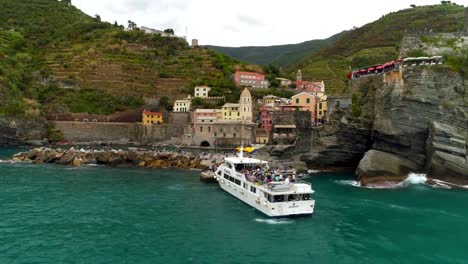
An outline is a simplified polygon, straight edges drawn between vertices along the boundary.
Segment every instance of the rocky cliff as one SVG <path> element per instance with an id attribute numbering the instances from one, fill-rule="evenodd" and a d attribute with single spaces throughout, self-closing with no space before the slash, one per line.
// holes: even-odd
<path id="1" fill-rule="evenodd" d="M 378 176 L 397 176 L 406 177 L 408 172 L 424 172 L 431 176 L 439 178 L 450 177 L 468 177 L 468 158 L 467 154 L 468 128 L 468 83 L 458 74 L 445 65 L 411 67 L 381 75 L 367 76 L 352 81 L 350 85 L 352 93 L 358 96 L 359 115 L 346 112 L 337 113 L 321 132 L 320 145 L 312 152 L 303 156 L 303 160 L 311 167 L 330 166 L 358 166 L 356 173 L 359 179 Z"/>
<path id="2" fill-rule="evenodd" d="M 35 143 L 32 141 L 40 140 L 44 137 L 46 133 L 45 126 L 45 120 L 39 119 L 33 119 L 17 118 L 2 116 L 0 116 L 0 146 L 9 145 L 17 145 L 31 143 Z"/>

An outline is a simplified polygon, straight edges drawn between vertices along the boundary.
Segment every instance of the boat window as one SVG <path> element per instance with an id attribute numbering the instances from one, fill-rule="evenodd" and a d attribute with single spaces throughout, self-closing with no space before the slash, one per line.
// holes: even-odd
<path id="1" fill-rule="evenodd" d="M 256 187 L 252 186 L 251 185 L 250 190 L 252 193 L 256 193 Z"/>
<path id="2" fill-rule="evenodd" d="M 226 174 L 224 174 L 224 178 L 227 179 L 230 177 Z"/>
<path id="3" fill-rule="evenodd" d="M 302 196 L 303 195 L 297 194 L 292 194 L 288 195 L 288 201 L 297 201 L 301 200 Z"/>
<path id="4" fill-rule="evenodd" d="M 283 202 L 284 200 L 284 195 L 275 195 L 274 198 L 274 202 Z"/>
<path id="5" fill-rule="evenodd" d="M 247 183 L 243 183 L 244 188 L 247 189 L 249 189 L 247 187 Z"/>
<path id="6" fill-rule="evenodd" d="M 270 194 L 268 194 L 268 198 L 267 198 L 269 202 L 274 202 L 274 198 L 273 200 L 274 196 Z"/>
<path id="7" fill-rule="evenodd" d="M 310 199 L 310 195 L 308 194 L 302 194 L 302 200 L 309 200 Z"/>
<path id="8" fill-rule="evenodd" d="M 236 179 L 234 179 L 236 184 L 240 186 L 241 184 L 240 180 Z"/>

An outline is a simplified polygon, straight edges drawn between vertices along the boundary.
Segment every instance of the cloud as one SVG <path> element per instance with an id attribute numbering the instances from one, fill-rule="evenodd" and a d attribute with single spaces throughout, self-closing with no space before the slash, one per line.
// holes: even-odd
<path id="1" fill-rule="evenodd" d="M 237 33 L 242 31 L 237 27 L 233 25 L 231 25 L 227 24 L 229 25 L 224 25 L 223 28 L 224 29 L 228 31 L 235 32 Z"/>
<path id="2" fill-rule="evenodd" d="M 250 26 L 265 26 L 264 22 L 261 21 L 253 17 L 246 15 L 242 14 L 238 14 L 237 17 L 240 22 L 244 24 L 246 24 Z"/>

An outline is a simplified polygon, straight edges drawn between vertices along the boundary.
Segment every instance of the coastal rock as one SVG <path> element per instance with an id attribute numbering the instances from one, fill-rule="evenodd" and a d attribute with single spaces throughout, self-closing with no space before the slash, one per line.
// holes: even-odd
<path id="1" fill-rule="evenodd" d="M 375 150 L 371 150 L 365 153 L 363 158 L 360 162 L 356 171 L 357 176 L 359 181 L 371 177 L 392 176 L 396 176 L 401 177 L 402 181 L 411 172 L 417 172 L 421 169 L 416 163 L 409 160 L 403 157 L 397 155 Z"/>
<path id="2" fill-rule="evenodd" d="M 468 179 L 468 162 L 467 139 L 468 135 L 455 127 L 445 123 L 435 121 L 431 123 L 429 135 L 427 142 L 427 158 L 428 156 L 427 168 L 428 174 L 432 177 L 442 178 L 449 177 L 463 177 Z"/>
<path id="3" fill-rule="evenodd" d="M 354 109 L 340 110 L 330 115 L 330 122 L 320 129 L 318 143 L 313 150 L 301 157 L 306 162 L 309 168 L 334 167 L 356 167 L 365 152 L 369 150 L 380 151 L 379 158 L 372 157 L 373 152 L 360 163 L 357 173 L 361 177 L 372 177 L 405 174 L 409 169 L 436 177 L 450 176 L 459 177 L 466 177 L 467 169 L 468 113 L 465 100 L 468 96 L 468 83 L 461 76 L 445 65 L 409 67 L 381 75 L 372 75 L 354 79 L 350 83 L 350 92 L 355 98 Z M 382 153 L 388 153 L 402 168 L 391 167 L 381 162 L 367 164 L 369 159 L 391 159 Z"/>
<path id="4" fill-rule="evenodd" d="M 109 164 L 110 159 L 111 155 L 111 153 L 106 151 L 99 151 L 95 153 L 95 157 L 97 164 Z"/>
<path id="5" fill-rule="evenodd" d="M 75 158 L 72 163 L 73 166 L 78 167 L 82 165 L 83 163 L 83 161 L 79 158 Z"/>
<path id="6" fill-rule="evenodd" d="M 314 145 L 312 150 L 307 153 L 302 155 L 300 159 L 307 164 L 307 168 L 316 169 L 345 168 L 356 168 L 364 153 L 369 150 L 371 143 L 371 139 L 370 124 L 366 121 L 352 117 L 349 112 L 341 110 L 336 112 L 330 119 L 328 123 L 319 131 L 319 135 L 318 144 Z"/>
<path id="7" fill-rule="evenodd" d="M 37 148 L 26 152 L 22 152 L 14 155 L 13 159 L 17 161 L 31 161 L 34 163 L 53 163 L 65 165 L 80 166 L 87 164 L 101 164 L 111 166 L 117 166 L 125 163 L 129 164 L 133 164 L 139 167 L 160 168 L 179 168 L 183 169 L 194 168 L 201 169 L 206 167 L 201 164 L 200 159 L 191 154 L 185 153 L 160 152 L 150 151 L 141 151 L 131 152 L 120 150 L 105 150 L 97 151 L 80 149 L 79 151 L 72 148 L 66 151 L 59 149 Z"/>
<path id="8" fill-rule="evenodd" d="M 55 163 L 63 165 L 67 165 L 72 163 L 75 158 L 79 157 L 79 153 L 76 152 L 72 149 L 62 154 L 59 159 Z"/>
<path id="9" fill-rule="evenodd" d="M 41 140 L 46 133 L 44 124 L 47 123 L 45 119 L 40 117 L 30 118 L 20 118 L 4 116 L 0 116 L 0 145 L 15 145 L 28 144 L 28 140 L 33 143 L 45 142 Z M 41 146 L 38 143 L 37 146 Z"/>
<path id="10" fill-rule="evenodd" d="M 116 166 L 122 164 L 124 161 L 123 157 L 119 156 L 114 156 L 109 159 L 109 165 L 114 166 Z"/>

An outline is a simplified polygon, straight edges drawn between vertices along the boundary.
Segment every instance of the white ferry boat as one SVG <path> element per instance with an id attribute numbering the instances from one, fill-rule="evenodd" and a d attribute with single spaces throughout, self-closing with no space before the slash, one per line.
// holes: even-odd
<path id="1" fill-rule="evenodd" d="M 214 176 L 222 189 L 265 214 L 271 217 L 276 217 L 296 215 L 305 215 L 313 213 L 315 202 L 311 197 L 314 192 L 310 183 L 305 182 L 281 181 L 267 181 L 264 175 L 258 177 L 262 172 L 269 171 L 268 163 L 262 160 L 244 157 L 242 153 L 237 157 L 226 157 L 223 164 L 218 167 Z"/>

